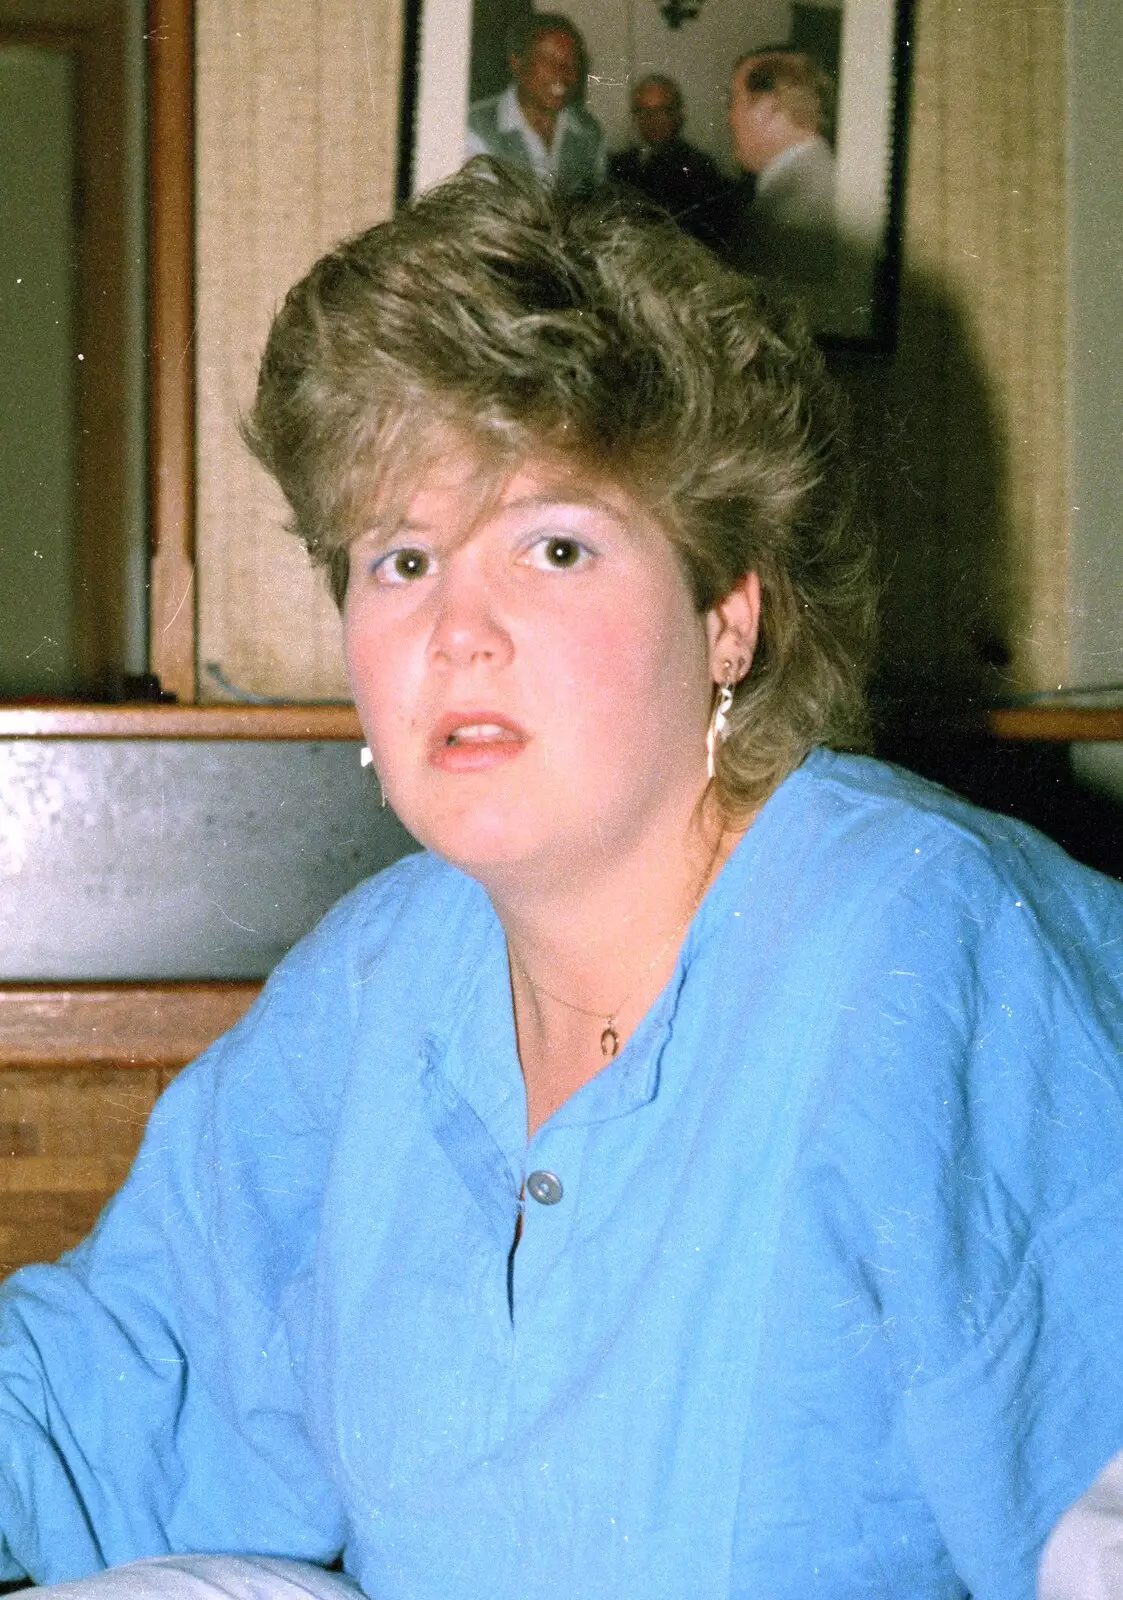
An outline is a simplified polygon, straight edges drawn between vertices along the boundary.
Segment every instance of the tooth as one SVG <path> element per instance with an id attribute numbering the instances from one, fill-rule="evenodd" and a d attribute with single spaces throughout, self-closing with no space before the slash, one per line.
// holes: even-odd
<path id="1" fill-rule="evenodd" d="M 468 741 L 495 742 L 508 737 L 507 730 L 496 724 L 474 724 L 472 725 L 463 725 L 449 734 L 446 743 L 453 744 L 462 740 Z"/>

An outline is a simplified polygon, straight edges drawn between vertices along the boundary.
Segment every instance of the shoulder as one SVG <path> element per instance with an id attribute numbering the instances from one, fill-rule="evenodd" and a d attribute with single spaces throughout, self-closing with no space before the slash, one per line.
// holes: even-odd
<path id="1" fill-rule="evenodd" d="M 1039 1231 L 1123 1167 L 1123 979 L 1118 954 L 1123 938 L 1123 885 L 1080 866 L 1048 839 L 1012 819 L 991 815 L 908 773 L 860 758 L 817 752 L 792 785 L 788 828 L 798 817 L 805 833 L 801 870 L 807 882 L 798 920 L 817 948 L 825 1065 L 805 1129 L 820 1154 L 876 1214 L 927 1219 L 928 1239 L 990 1235 L 975 1263 L 999 1256 L 1016 1263 Z M 924 1257 L 909 1227 L 901 1248 Z M 829 908 L 817 930 L 812 914 L 816 898 Z"/>
<path id="2" fill-rule="evenodd" d="M 413 971 L 422 990 L 426 973 L 454 970 L 468 930 L 485 918 L 491 908 L 480 886 L 434 856 L 421 852 L 405 857 L 352 890 L 279 962 L 249 1013 L 187 1072 L 184 1089 L 197 1077 L 196 1089 L 226 1101 L 257 1097 L 268 1083 L 273 1106 L 290 1105 L 292 1117 L 309 1117 L 316 1124 L 331 1123 L 370 991 L 382 967 Z"/>
<path id="3" fill-rule="evenodd" d="M 479 136 L 484 136 L 496 132 L 499 126 L 500 105 L 504 98 L 502 94 L 485 98 L 473 103 L 468 109 L 468 129 Z"/>
<path id="4" fill-rule="evenodd" d="M 404 1014 L 435 1009 L 465 963 L 474 931 L 486 922 L 491 905 L 477 884 L 433 856 L 415 853 L 349 892 L 280 962 L 246 1016 L 173 1081 L 156 1108 L 130 1184 L 146 1188 L 155 1172 L 176 1174 L 175 1186 L 229 1219 L 238 1238 L 256 1240 L 271 1259 L 270 1230 L 281 1229 L 273 1243 L 281 1250 L 284 1226 L 318 1206 L 350 1074 L 384 1039 L 391 1042 Z M 306 1238 L 305 1224 L 294 1225 L 297 1242 Z"/>
<path id="5" fill-rule="evenodd" d="M 872 758 L 819 748 L 780 786 L 779 795 L 790 785 L 794 803 L 833 815 L 839 826 L 869 834 L 869 847 L 891 851 L 911 842 L 915 852 L 917 830 L 933 843 L 960 850 L 966 860 L 1051 872 L 1078 883 L 1094 893 L 1103 889 L 1111 898 L 1123 893 L 1123 886 L 1077 863 L 1049 838 L 1017 819 L 984 810 L 945 788 L 903 768 Z"/>
<path id="6" fill-rule="evenodd" d="M 933 1183 L 956 1147 L 1013 1193 L 1039 1196 L 1025 1211 L 1060 1210 L 1073 1199 L 1080 1175 L 1115 1170 L 1123 1137 L 1123 885 L 1084 868 L 1039 833 L 1011 819 L 989 814 L 908 773 L 865 759 L 818 751 L 781 788 L 757 818 L 758 892 L 766 896 L 773 943 L 787 980 L 814 994 L 822 1059 L 817 1104 L 841 1162 L 864 1148 L 863 1171 L 883 1171 L 894 1184 L 902 1150 L 918 1174 L 936 1152 Z"/>
<path id="7" fill-rule="evenodd" d="M 608 157 L 608 168 L 611 177 L 618 181 L 627 182 L 631 180 L 639 169 L 640 165 L 639 151 L 637 146 L 629 146 L 610 153 Z"/>
<path id="8" fill-rule="evenodd" d="M 887 891 L 920 878 L 926 890 L 969 900 L 993 898 L 1015 907 L 1019 894 L 1038 896 L 1043 924 L 1067 925 L 1101 917 L 1116 925 L 1123 914 L 1123 885 L 1079 864 L 1048 838 L 1019 820 L 983 810 L 940 786 L 903 769 L 876 760 L 819 749 L 790 780 L 796 805 L 810 809 L 827 824 L 826 842 L 844 836 L 856 869 L 884 876 Z"/>
<path id="9" fill-rule="evenodd" d="M 1123 1274 L 1123 985 L 1123 886 L 1075 863 L 1050 841 L 1015 820 L 991 815 L 908 773 L 860 758 L 818 752 L 779 790 L 786 833 L 803 835 L 783 869 L 806 880 L 798 918 L 816 985 L 799 996 L 820 1026 L 817 1070 L 801 1115 L 799 1183 L 791 1193 L 787 1231 L 861 1283 L 902 1369 L 926 1381 L 947 1373 L 946 1389 L 925 1381 L 928 1425 L 943 1404 L 950 1437 L 968 1402 L 979 1403 L 995 1361 L 1026 1362 L 1026 1390 L 1047 1379 L 1034 1369 L 1033 1329 L 1056 1358 L 1109 1337 Z M 829 908 L 818 926 L 813 917 L 817 899 Z"/>
<path id="10" fill-rule="evenodd" d="M 601 149 L 605 143 L 603 131 L 595 117 L 581 106 L 568 105 L 563 112 L 567 131 L 592 146 Z"/>
<path id="11" fill-rule="evenodd" d="M 685 140 L 679 142 L 678 148 L 681 154 L 682 161 L 698 174 L 716 178 L 720 176 L 720 170 L 714 160 L 707 153 Z"/>

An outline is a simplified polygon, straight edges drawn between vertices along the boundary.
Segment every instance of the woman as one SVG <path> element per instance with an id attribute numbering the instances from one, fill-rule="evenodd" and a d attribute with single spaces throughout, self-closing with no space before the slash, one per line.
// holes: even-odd
<path id="1" fill-rule="evenodd" d="M 311 1568 L 239 1567 L 222 1592 L 360 1587 L 374 1600 L 414 1597 L 878 1597 L 1028 1597 L 1048 1530 L 1123 1444 L 1120 1187 L 1123 893 L 1030 832 L 838 747 L 860 741 L 872 584 L 832 392 L 808 340 L 669 224 L 562 202 L 488 167 L 471 171 L 319 262 L 275 321 L 247 431 L 339 597 L 354 692 L 380 783 L 426 850 L 360 887 L 281 963 L 258 1006 L 163 1099 L 128 1184 L 88 1242 L 63 1265 L 20 1274 L 7 1289 L 1 1519 L 11 1571 L 59 1579 L 156 1552 L 217 1551 L 342 1564 L 346 1580 Z M 186 1561 L 113 1579 L 175 1593 L 215 1568 Z"/>

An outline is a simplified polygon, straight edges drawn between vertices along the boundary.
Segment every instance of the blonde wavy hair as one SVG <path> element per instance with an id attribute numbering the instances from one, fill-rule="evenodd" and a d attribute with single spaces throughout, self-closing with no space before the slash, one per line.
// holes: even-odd
<path id="1" fill-rule="evenodd" d="M 502 471 L 533 455 L 562 456 L 630 493 L 655 517 L 678 553 L 699 613 L 707 612 L 750 570 L 759 573 L 763 597 L 760 639 L 750 672 L 738 686 L 715 776 L 718 795 L 731 813 L 754 806 L 818 743 L 861 748 L 867 735 L 864 686 L 872 648 L 875 598 L 871 542 L 855 507 L 855 476 L 845 440 L 844 410 L 818 350 L 795 314 L 657 215 L 620 201 L 558 197 L 534 179 L 481 158 L 383 223 L 333 248 L 289 293 L 271 328 L 244 434 L 253 453 L 276 478 L 292 509 L 292 523 L 341 604 L 347 587 L 349 544 L 369 522 L 372 506 L 405 496 L 452 438 L 469 443 Z"/>

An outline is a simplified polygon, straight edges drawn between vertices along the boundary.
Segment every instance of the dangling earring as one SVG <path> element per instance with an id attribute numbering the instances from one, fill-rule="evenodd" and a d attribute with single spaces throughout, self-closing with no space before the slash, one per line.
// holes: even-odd
<path id="1" fill-rule="evenodd" d="M 728 714 L 733 700 L 735 679 L 733 662 L 725 661 L 723 665 L 723 678 L 712 713 L 706 737 L 707 765 L 708 778 L 712 781 L 715 776 L 717 750 L 726 737 Z"/>
<path id="2" fill-rule="evenodd" d="M 360 752 L 360 768 L 365 768 L 373 765 L 373 754 L 368 746 L 362 745 Z M 385 809 L 387 804 L 385 793 L 380 778 L 378 780 L 381 808 Z"/>

